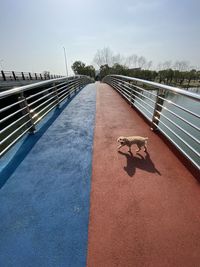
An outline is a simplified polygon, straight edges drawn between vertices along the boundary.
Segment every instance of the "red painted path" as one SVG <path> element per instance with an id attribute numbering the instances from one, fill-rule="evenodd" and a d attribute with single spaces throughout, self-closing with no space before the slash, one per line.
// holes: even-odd
<path id="1" fill-rule="evenodd" d="M 90 216 L 87 267 L 112 267 L 116 266 L 125 267 L 163 267 L 168 266 L 179 267 L 200 267 L 200 185 L 197 181 L 165 144 L 162 139 L 155 134 L 146 123 L 127 103 L 119 94 L 106 84 L 99 84 L 97 89 L 96 124 L 94 142 Z M 133 155 L 128 154 L 128 147 L 121 148 L 122 153 L 117 153 L 117 144 L 116 139 L 121 135 L 140 135 L 149 137 L 148 149 L 149 153 L 135 154 L 136 147 L 132 147 Z"/>

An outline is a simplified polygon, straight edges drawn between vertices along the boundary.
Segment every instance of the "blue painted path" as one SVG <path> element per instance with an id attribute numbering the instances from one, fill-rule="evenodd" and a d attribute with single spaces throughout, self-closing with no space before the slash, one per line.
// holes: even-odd
<path id="1" fill-rule="evenodd" d="M 28 136 L 24 142 L 25 144 L 21 152 L 19 147 L 14 160 L 10 162 L 10 167 L 6 172 L 4 169 L 4 177 L 0 177 L 4 181 L 0 190 L 0 267 L 33 267 L 40 266 L 73 267 L 86 266 L 88 230 L 90 188 L 93 136 L 96 102 L 96 88 L 94 84 L 87 86 L 74 97 L 62 111 L 55 111 L 50 114 L 46 124 L 46 128 L 41 126 L 37 133 L 33 136 Z M 51 119 L 58 113 L 56 119 Z"/>

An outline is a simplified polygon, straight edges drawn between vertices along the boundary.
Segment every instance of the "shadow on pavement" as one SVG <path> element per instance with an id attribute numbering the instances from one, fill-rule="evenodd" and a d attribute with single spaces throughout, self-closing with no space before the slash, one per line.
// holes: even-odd
<path id="1" fill-rule="evenodd" d="M 162 174 L 156 169 L 156 168 L 150 157 L 149 153 L 147 151 L 143 157 L 140 153 L 137 153 L 137 156 L 135 156 L 131 153 L 133 152 L 126 153 L 119 151 L 118 152 L 118 153 L 125 156 L 127 160 L 127 164 L 124 168 L 124 169 L 131 178 L 135 173 L 137 167 L 138 168 L 146 171 L 152 173 L 156 173 L 160 175 Z"/>

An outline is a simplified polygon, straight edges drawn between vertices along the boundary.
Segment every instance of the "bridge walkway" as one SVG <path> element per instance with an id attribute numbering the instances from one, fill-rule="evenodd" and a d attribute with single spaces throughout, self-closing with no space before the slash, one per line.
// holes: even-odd
<path id="1" fill-rule="evenodd" d="M 200 186 L 198 182 L 157 134 L 151 131 L 149 126 L 137 112 L 133 110 L 121 96 L 108 85 L 100 84 L 97 91 L 96 121 L 94 139 L 92 180 L 88 253 L 88 266 L 112 267 L 117 266 L 135 267 L 142 266 L 160 267 L 171 266 L 200 266 L 200 230 L 199 226 L 200 218 Z M 132 154 L 128 153 L 128 147 L 121 148 L 121 152 L 117 153 L 117 138 L 122 135 L 127 136 L 136 135 L 149 136 L 148 153 L 143 152 L 136 154 L 136 147 L 132 147 Z"/>
<path id="2" fill-rule="evenodd" d="M 51 112 L 45 120 L 41 122 L 35 134 L 27 136 L 8 153 L 2 163 L 5 166 L 0 176 L 1 185 L 0 194 L 0 266 L 7 266 L 24 267 L 31 266 L 35 267 L 42 266 L 47 267 L 56 266 L 85 266 L 86 262 L 88 230 L 90 187 L 92 154 L 93 134 L 96 104 L 96 90 L 94 85 L 88 85 L 69 101 L 64 103 L 60 108 Z"/>
<path id="3" fill-rule="evenodd" d="M 87 266 L 91 267 L 138 266 L 164 267 L 169 266 L 198 266 L 200 262 L 200 188 L 198 182 L 157 134 L 152 132 L 142 117 L 138 115 L 116 91 L 106 84 L 98 83 L 84 87 L 75 97 L 53 112 L 41 123 L 35 135 L 26 137 L 6 155 L 2 162 L 3 168 L 0 177 L 1 186 L 0 193 L 0 266 L 63 266 L 76 267 Z M 148 153 L 141 152 L 136 154 L 133 147 L 131 155 L 125 146 L 118 152 L 116 139 L 121 135 L 140 135 L 149 137 Z"/>

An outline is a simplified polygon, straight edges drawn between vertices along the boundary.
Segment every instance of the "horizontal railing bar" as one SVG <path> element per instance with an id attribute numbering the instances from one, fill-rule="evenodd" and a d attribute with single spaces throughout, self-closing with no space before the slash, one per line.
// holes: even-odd
<path id="1" fill-rule="evenodd" d="M 59 107 L 59 103 L 60 103 L 67 97 L 75 92 L 83 86 L 90 83 L 90 78 L 85 76 L 77 75 L 77 76 L 58 78 L 53 79 L 45 81 L 45 76 L 41 82 L 36 83 L 0 92 L 0 100 L 7 97 L 14 96 L 12 100 L 17 102 L 12 103 L 0 109 L 0 113 L 5 111 L 6 118 L 5 116 L 0 122 L 3 123 L 9 120 L 7 124 L 0 130 L 0 134 L 4 136 L 4 139 L 0 141 L 0 144 L 3 144 L 3 148 L 1 147 L 0 155 L 2 155 L 14 144 L 26 133 L 45 116 L 49 112 L 56 107 Z M 26 73 L 21 74 L 16 73 L 10 76 L 12 80 L 18 79 L 18 77 L 27 79 L 35 79 L 35 74 L 30 77 L 30 73 L 28 73 L 26 78 Z M 17 96 L 24 96 L 22 100 L 17 99 Z M 40 76 L 36 78 L 40 80 Z M 14 107 L 14 111 L 10 108 Z M 21 104 L 25 105 L 23 108 Z M 48 77 L 52 79 L 52 76 Z M 20 108 L 17 110 L 15 109 Z"/>
<path id="2" fill-rule="evenodd" d="M 0 143 L 1 145 L 11 137 L 14 135 L 12 134 L 14 134 L 22 128 L 28 123 L 31 122 L 31 119 L 28 120 L 15 130 L 10 134 L 3 139 Z"/>
<path id="3" fill-rule="evenodd" d="M 171 129 L 163 122 L 160 120 L 159 119 L 159 123 L 163 124 L 166 128 L 180 140 L 190 149 L 198 156 L 200 157 L 200 153 L 198 152 L 193 148 L 184 140 L 183 139 L 182 137 L 181 137 L 177 134 Z"/>
<path id="4" fill-rule="evenodd" d="M 132 96 L 135 96 L 133 97 L 141 100 L 139 101 L 142 101 L 144 103 L 146 103 L 144 104 L 148 106 L 152 109 L 154 109 L 154 107 L 147 103 L 142 99 L 136 95 L 135 94 L 133 95 Z M 141 95 L 146 98 L 150 100 L 155 104 L 155 103 L 156 102 L 151 99 L 138 92 L 135 92 L 140 95 Z M 129 102 L 131 102 L 132 104 L 132 102 L 129 98 Z M 131 95 L 130 95 L 129 97 L 131 97 Z"/>
<path id="5" fill-rule="evenodd" d="M 170 122 L 180 130 L 190 137 L 192 139 L 198 143 L 199 145 L 200 143 L 200 141 L 189 133 L 183 128 L 174 122 L 166 116 L 163 114 L 161 113 L 163 112 L 157 111 L 158 113 Z"/>
<path id="6" fill-rule="evenodd" d="M 172 101 L 167 99 L 160 96 L 158 96 L 159 98 L 171 104 L 184 111 L 191 114 L 192 115 L 193 115 L 198 118 L 200 118 L 200 115 L 197 114 L 177 104 Z M 150 93 L 149 90 L 146 90 L 140 87 L 133 85 L 131 85 L 141 90 L 146 92 L 147 93 L 151 94 L 156 97 L 157 95 L 153 93 Z M 124 82 L 128 84 L 130 83 L 126 82 Z M 149 100 L 151 99 L 149 98 L 148 98 Z"/>
<path id="7" fill-rule="evenodd" d="M 139 110 L 139 106 L 138 108 L 134 103 L 131 102 L 136 109 L 141 113 L 142 113 L 145 118 L 149 121 L 150 121 L 150 118 L 146 115 L 148 114 L 144 114 L 146 113 L 144 112 L 140 109 Z M 147 112 L 151 115 L 152 115 L 150 111 L 143 106 L 136 100 L 135 102 L 144 109 L 146 110 L 146 112 Z"/>
<path id="8" fill-rule="evenodd" d="M 137 96 L 134 97 L 136 98 L 143 102 L 144 103 L 146 103 L 144 104 L 150 107 L 150 108 L 154 110 L 154 107 L 144 101 L 144 100 Z M 154 113 L 150 114 L 153 115 L 153 114 Z M 135 102 L 135 99 L 134 100 Z M 132 101 L 131 100 L 131 102 L 132 102 Z"/>
<path id="9" fill-rule="evenodd" d="M 158 104 L 158 105 L 172 114 L 176 116 L 183 121 L 191 126 L 197 130 L 200 130 L 199 128 L 189 122 L 173 112 L 165 107 L 161 106 L 163 105 Z M 141 101 L 145 103 L 145 105 L 147 105 L 152 108 L 154 107 L 151 106 L 140 98 L 139 97 L 140 101 Z M 165 115 L 160 112 L 159 113 L 163 116 Z M 161 97 L 159 97 L 164 100 L 166 99 Z M 192 139 L 197 140 L 195 137 Z M 154 103 L 155 103 L 152 99 L 151 101 Z M 137 92 L 135 92 L 139 94 L 141 93 Z M 142 93 L 141 95 L 145 97 Z M 184 130 L 182 127 L 181 129 L 184 131 Z M 135 94 L 134 97 L 137 97 Z M 190 134 L 189 134 L 191 138 L 192 138 Z M 150 100 L 149 97 L 148 99 Z M 166 115 L 165 117 L 167 118 Z M 123 86 L 122 84 L 121 86 Z"/>
<path id="10" fill-rule="evenodd" d="M 119 87 L 121 89 L 121 91 L 126 91 L 127 92 L 127 95 L 131 95 L 131 92 L 124 88 L 122 84 L 121 87 Z M 112 81 L 116 86 L 120 86 L 116 82 Z M 121 88 L 122 87 L 122 88 Z"/>
<path id="11" fill-rule="evenodd" d="M 78 76 L 72 76 L 68 77 L 60 78 L 51 79 L 46 81 L 42 81 L 37 83 L 32 84 L 19 87 L 12 89 L 7 90 L 2 92 L 0 92 L 0 99 L 8 96 L 11 95 L 33 89 L 56 82 L 60 82 L 68 80 L 71 78 L 77 78 L 77 79 L 82 76 L 80 75 Z"/>
<path id="12" fill-rule="evenodd" d="M 43 93 L 55 88 L 57 86 L 53 86 L 53 87 L 48 88 L 41 91 L 37 93 L 31 95 L 25 98 L 28 100 L 29 100 L 41 94 L 43 94 Z"/>
<path id="13" fill-rule="evenodd" d="M 45 101 L 43 102 L 39 105 L 32 109 L 31 112 L 35 112 L 36 110 L 44 105 L 50 101 L 50 100 L 55 99 L 55 96 L 53 96 L 51 97 Z"/>
<path id="14" fill-rule="evenodd" d="M 131 96 L 126 93 L 125 93 L 124 92 L 124 90 L 122 94 L 122 92 L 122 88 L 120 91 L 119 89 L 120 95 L 121 93 L 128 101 L 129 101 L 130 97 Z M 126 95 L 126 97 L 123 95 L 125 94 Z M 117 85 L 115 84 L 115 86 L 119 86 Z"/>
<path id="15" fill-rule="evenodd" d="M 134 87 L 140 90 L 144 91 L 149 94 L 155 97 L 157 97 L 157 94 L 155 94 L 149 91 L 151 90 L 147 89 L 149 90 L 146 90 L 141 87 L 135 85 L 131 85 Z"/>
<path id="16" fill-rule="evenodd" d="M 43 114 L 34 122 L 34 126 L 35 125 L 47 114 L 54 108 L 56 107 L 56 104 L 54 105 Z M 44 111 L 48 106 L 49 108 L 50 104 L 49 105 L 45 107 L 42 111 Z M 56 102 L 56 101 L 57 100 L 53 101 Z M 53 103 L 52 101 L 51 105 L 52 104 Z M 40 111 L 39 113 L 41 113 Z"/>
<path id="17" fill-rule="evenodd" d="M 54 107 L 58 104 L 56 102 L 55 106 L 54 104 L 57 100 L 55 98 L 55 100 L 51 102 L 46 106 L 42 109 L 36 114 L 33 115 L 33 120 L 36 116 L 37 117 L 46 109 L 50 106 L 53 105 L 54 105 Z M 34 124 L 35 124 L 35 123 L 34 122 Z"/>
<path id="18" fill-rule="evenodd" d="M 176 111 L 171 111 L 170 108 L 175 107 L 199 119 L 200 115 L 178 104 L 177 104 L 161 95 L 149 92 L 151 85 L 152 90 L 156 90 L 161 89 L 160 94 L 164 95 L 166 91 L 168 91 L 174 94 L 178 94 L 192 99 L 196 101 L 200 101 L 200 95 L 190 92 L 185 91 L 181 89 L 154 83 L 153 82 L 145 81 L 140 79 L 117 75 L 109 75 L 104 78 L 105 82 L 109 84 L 117 90 L 121 95 L 144 115 L 155 127 L 157 129 L 165 135 L 183 154 L 186 158 L 190 160 L 193 165 L 199 169 L 200 167 L 197 163 L 195 157 L 200 157 L 200 154 L 195 146 L 195 144 L 199 147 L 200 142 L 193 133 L 191 133 L 185 129 L 177 122 L 167 116 L 169 114 L 163 114 L 165 110 L 179 119 L 196 130 L 200 132 L 200 128 L 180 115 L 177 114 Z M 178 129 L 182 134 L 183 132 L 183 137 L 170 128 L 170 124 L 168 123 L 172 123 L 172 126 L 176 127 L 175 130 Z M 136 83 L 137 82 L 142 84 L 141 86 L 147 85 L 148 87 L 146 90 L 136 85 L 131 83 L 131 81 Z M 150 108 L 155 110 L 152 115 L 148 109 Z M 148 94 L 156 98 L 154 102 L 152 98 L 148 97 Z M 166 132 L 167 130 L 172 134 L 172 139 Z M 195 141 L 194 146 L 192 142 L 191 145 L 189 141 Z M 165 125 L 162 118 L 167 120 Z M 171 104 L 166 107 L 164 103 Z M 161 129 L 162 124 L 165 130 Z M 146 103 L 148 99 L 151 103 Z M 153 107 L 149 104 L 153 103 Z M 147 114 L 151 114 L 149 118 Z M 176 142 L 180 142 L 180 146 Z M 188 153 L 192 153 L 190 157 Z M 142 94 L 144 90 L 146 93 Z"/>
<path id="19" fill-rule="evenodd" d="M 58 95 L 59 99 L 62 95 L 66 94 L 70 94 L 72 90 L 73 89 L 68 89 L 70 90 L 65 91 L 67 90 L 59 92 L 58 91 Z"/>
<path id="20" fill-rule="evenodd" d="M 26 133 L 33 127 L 31 126 L 29 127 L 22 133 L 13 141 L 7 146 L 6 147 L 3 151 L 0 152 L 0 157 L 8 151 L 11 147 L 12 146 Z"/>
<path id="21" fill-rule="evenodd" d="M 69 85 L 69 86 L 66 85 L 62 87 L 57 89 L 57 91 L 59 91 L 63 89 L 67 88 L 67 89 L 72 87 L 77 84 L 79 83 L 76 81 L 74 83 Z"/>
<path id="22" fill-rule="evenodd" d="M 22 100 L 18 101 L 12 104 L 1 109 L 0 108 L 0 113 L 1 113 L 13 107 L 14 106 L 19 104 L 23 102 L 25 100 Z"/>
<path id="23" fill-rule="evenodd" d="M 75 86 L 79 84 L 81 82 L 79 81 L 74 81 L 74 82 L 69 85 L 70 86 L 66 86 L 64 87 L 70 88 Z M 63 86 L 62 88 L 58 88 L 58 92 L 60 89 L 63 89 Z"/>
<path id="24" fill-rule="evenodd" d="M 4 129 L 0 131 L 0 135 L 1 134 L 17 123 L 21 120 L 27 116 L 29 116 L 29 114 L 27 113 L 15 121 L 4 128 L 2 128 Z"/>
<path id="25" fill-rule="evenodd" d="M 46 98 L 47 96 L 56 93 L 53 91 L 51 92 L 48 94 L 47 94 L 33 102 L 32 102 L 28 105 L 31 106 L 36 103 L 40 101 L 42 99 Z M 61 83 L 66 85 L 63 86 L 63 87 L 57 89 L 58 92 L 60 89 L 68 88 L 67 89 L 71 87 L 69 86 L 74 86 L 70 84 L 68 87 L 68 85 L 69 83 L 66 84 L 66 83 Z M 46 91 L 48 91 L 57 87 L 58 85 L 51 87 L 41 92 L 42 93 Z"/>
<path id="26" fill-rule="evenodd" d="M 26 109 L 28 107 L 24 107 L 11 114 L 0 120 L 0 123 L 4 122 L 14 116 L 18 113 Z"/>
<path id="27" fill-rule="evenodd" d="M 146 92 L 147 93 L 156 97 L 157 97 L 157 95 L 151 92 L 150 92 L 149 88 L 148 90 L 143 89 L 143 88 L 133 84 L 131 84 L 128 82 L 117 79 L 116 80 L 118 81 L 122 83 L 123 84 L 124 83 L 128 84 L 126 85 L 130 87 L 130 89 L 134 89 L 131 87 L 133 87 Z"/>
<path id="28" fill-rule="evenodd" d="M 67 97 L 68 97 L 69 94 L 70 96 L 71 90 L 68 91 L 66 92 L 65 90 L 64 94 L 63 92 L 58 93 L 59 95 L 59 102 L 61 102 Z M 62 93 L 63 93 L 63 94 L 59 94 Z M 80 87 L 80 84 L 79 85 Z M 75 90 L 76 90 L 76 89 L 75 88 Z M 64 96 L 64 97 L 63 98 L 63 96 Z"/>
<path id="29" fill-rule="evenodd" d="M 158 125 L 157 126 L 154 122 L 153 124 L 159 129 L 159 131 L 165 135 L 175 146 L 179 151 L 183 153 L 186 158 L 191 161 L 194 166 L 199 170 L 200 170 L 200 166 L 184 151 L 169 135 Z"/>
<path id="30" fill-rule="evenodd" d="M 43 99 L 49 96 L 50 95 L 55 94 L 55 92 L 53 91 L 45 95 L 30 103 L 27 105 L 30 107 Z M 43 101 L 43 103 L 44 103 L 44 102 Z M 38 107 L 39 107 L 39 106 L 38 105 Z"/>
<path id="31" fill-rule="evenodd" d="M 119 75 L 109 75 L 112 77 L 121 78 L 127 80 L 140 82 L 144 84 L 152 86 L 156 88 L 163 89 L 169 91 L 171 91 L 177 94 L 183 95 L 198 101 L 200 101 L 200 95 L 192 92 L 185 91 L 185 90 L 170 86 L 161 84 L 154 82 L 148 81 L 141 79 L 135 78 Z"/>
<path id="32" fill-rule="evenodd" d="M 152 116 L 152 113 L 138 101 L 137 100 L 133 101 L 135 102 L 143 108 Z M 132 101 L 130 102 L 135 106 L 133 107 L 137 107 Z M 149 117 L 148 118 L 150 121 Z M 141 110 L 140 112 L 142 112 Z M 144 112 L 143 114 L 145 114 Z"/>
<path id="33" fill-rule="evenodd" d="M 59 86 L 64 85 L 63 87 L 57 89 L 57 91 L 61 89 L 62 88 L 67 87 L 68 84 L 75 82 L 76 81 L 71 80 L 73 81 L 62 82 L 64 83 L 58 84 L 48 88 L 41 91 L 26 98 L 28 100 L 35 97 L 36 96 L 41 94 L 45 92 L 53 89 Z"/>
<path id="34" fill-rule="evenodd" d="M 59 98 L 59 102 L 62 102 L 61 98 L 65 95 L 68 95 L 66 96 L 70 95 L 70 92 L 69 91 L 65 92 L 67 91 L 63 92 L 65 93 L 61 92 L 59 93 L 58 98 Z"/>
<path id="35" fill-rule="evenodd" d="M 181 120 L 195 129 L 199 131 L 200 131 L 200 128 L 191 123 L 177 114 L 170 110 L 168 108 L 157 103 L 157 105 L 161 107 L 170 113 L 173 114 L 173 115 Z"/>
<path id="36" fill-rule="evenodd" d="M 130 98 L 125 98 L 138 109 L 137 106 L 134 105 L 134 102 L 135 102 L 143 108 L 152 116 L 152 113 L 140 103 L 139 103 L 135 98 L 133 103 L 131 100 L 130 102 Z M 140 110 L 140 112 L 144 113 L 142 114 L 145 115 L 145 118 L 146 116 L 148 119 L 149 120 L 149 117 L 147 116 L 146 115 L 146 114 Z M 153 110 L 153 107 L 148 104 L 148 106 L 152 108 Z M 137 97 L 138 98 L 144 102 L 141 98 Z M 123 95 L 121 92 L 119 93 Z M 117 86 L 116 84 L 115 86 Z M 146 102 L 145 104 L 147 104 Z"/>
<path id="37" fill-rule="evenodd" d="M 160 96 L 158 96 L 159 98 L 169 103 L 170 104 L 171 104 L 184 111 L 198 118 L 200 118 L 200 115 L 197 114 L 179 105 L 170 100 L 167 99 Z"/>
<path id="38" fill-rule="evenodd" d="M 70 93 L 66 93 L 60 96 L 59 97 L 59 101 L 61 102 L 68 97 L 69 94 L 70 96 Z"/>

